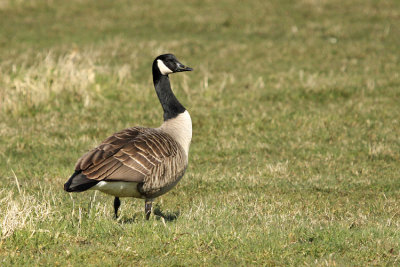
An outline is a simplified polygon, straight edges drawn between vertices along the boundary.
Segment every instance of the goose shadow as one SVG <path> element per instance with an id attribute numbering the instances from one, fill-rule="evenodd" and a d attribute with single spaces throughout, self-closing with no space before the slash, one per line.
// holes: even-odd
<path id="1" fill-rule="evenodd" d="M 153 210 L 153 214 L 156 216 L 162 217 L 164 220 L 169 222 L 177 220 L 178 216 L 179 218 L 180 213 L 179 211 L 169 212 L 163 212 L 160 207 L 156 206 Z M 137 222 L 138 215 L 135 214 L 133 217 L 119 217 L 121 218 L 116 219 L 118 223 L 123 224 L 132 224 Z M 161 218 L 156 218 L 159 219 Z"/>
<path id="2" fill-rule="evenodd" d="M 133 215 L 135 216 L 129 218 L 127 217 L 118 218 L 117 221 L 118 223 L 123 224 L 132 224 L 136 222 L 137 215 Z"/>
<path id="3" fill-rule="evenodd" d="M 163 212 L 159 206 L 155 206 L 153 211 L 154 215 L 162 217 L 165 221 L 169 221 L 169 222 L 177 220 L 178 216 L 179 218 L 180 213 L 179 211 L 169 212 Z"/>

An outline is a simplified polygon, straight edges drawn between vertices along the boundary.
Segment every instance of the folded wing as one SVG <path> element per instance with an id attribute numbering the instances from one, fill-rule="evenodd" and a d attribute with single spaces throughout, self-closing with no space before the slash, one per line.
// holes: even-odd
<path id="1" fill-rule="evenodd" d="M 80 173 L 90 180 L 101 181 L 101 180 L 112 181 L 121 181 L 143 183 L 141 189 L 143 194 L 158 192 L 164 187 L 174 184 L 178 181 L 183 174 L 187 164 L 187 160 L 180 145 L 169 135 L 157 129 L 138 127 L 133 127 L 114 134 L 101 143 L 98 147 L 88 152 L 79 159 L 75 167 L 75 171 Z"/>

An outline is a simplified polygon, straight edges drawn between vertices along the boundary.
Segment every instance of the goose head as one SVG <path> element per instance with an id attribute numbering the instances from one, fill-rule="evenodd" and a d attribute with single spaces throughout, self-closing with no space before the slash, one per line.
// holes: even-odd
<path id="1" fill-rule="evenodd" d="M 178 72 L 190 71 L 194 70 L 193 69 L 184 65 L 178 61 L 176 57 L 172 54 L 165 54 L 158 56 L 154 61 L 153 66 L 153 70 L 155 66 L 161 74 L 162 75 L 166 75 Z"/>

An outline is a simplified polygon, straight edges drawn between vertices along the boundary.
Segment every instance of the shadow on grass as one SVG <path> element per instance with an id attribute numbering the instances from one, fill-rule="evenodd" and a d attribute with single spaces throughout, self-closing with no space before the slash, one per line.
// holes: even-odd
<path id="1" fill-rule="evenodd" d="M 156 206 L 153 211 L 154 215 L 160 216 L 160 217 L 164 218 L 165 221 L 174 221 L 179 217 L 180 213 L 179 211 L 169 212 L 163 212 L 160 208 L 159 206 Z"/>
<path id="2" fill-rule="evenodd" d="M 159 217 L 162 217 L 164 220 L 169 222 L 174 221 L 179 217 L 180 213 L 179 211 L 169 212 L 163 212 L 159 206 L 155 206 L 153 210 L 153 215 L 160 216 L 155 218 L 160 219 Z M 121 224 L 131 224 L 135 223 L 140 215 L 138 214 L 136 214 L 129 218 L 127 217 L 121 217 L 117 219 L 117 222 Z"/>
<path id="3" fill-rule="evenodd" d="M 134 217 L 128 218 L 126 217 L 120 218 L 116 221 L 118 221 L 118 223 L 125 224 L 130 224 L 135 223 L 137 216 L 137 215 L 132 216 Z"/>

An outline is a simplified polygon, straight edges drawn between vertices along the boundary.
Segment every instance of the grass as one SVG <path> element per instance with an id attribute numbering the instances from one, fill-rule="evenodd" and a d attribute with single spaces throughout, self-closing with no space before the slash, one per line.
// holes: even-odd
<path id="1" fill-rule="evenodd" d="M 400 260 L 400 58 L 399 1 L 313 1 L 151 1 L 140 3 L 129 1 L 56 1 L 0 0 L 0 262 L 2 266 L 21 265 L 186 265 L 253 265 L 257 266 L 292 265 L 357 265 L 398 265 Z M 144 204 L 142 200 L 122 199 L 120 220 L 112 220 L 112 197 L 100 193 L 68 194 L 61 190 L 78 157 L 117 130 L 136 125 L 158 127 L 163 117 L 152 85 L 150 65 L 156 55 L 172 51 L 183 63 L 195 68 L 194 72 L 170 76 L 174 90 L 193 118 L 193 137 L 188 171 L 176 188 L 156 201 L 157 215 L 146 221 L 144 217 Z"/>

